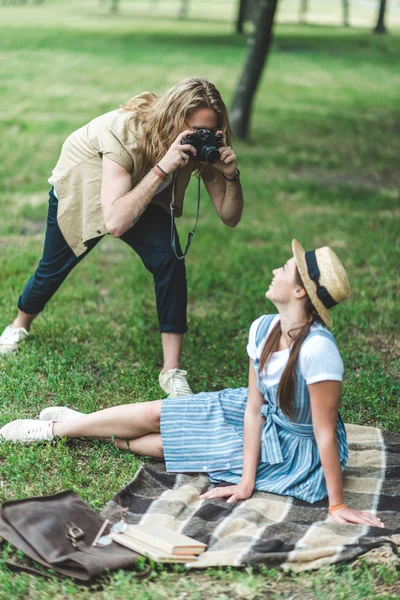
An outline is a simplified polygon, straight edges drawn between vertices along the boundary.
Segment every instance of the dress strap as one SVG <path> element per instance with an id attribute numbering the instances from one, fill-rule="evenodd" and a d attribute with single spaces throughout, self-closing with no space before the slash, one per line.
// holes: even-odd
<path id="1" fill-rule="evenodd" d="M 260 321 L 258 325 L 255 338 L 256 346 L 257 347 L 259 346 L 266 334 L 268 330 L 268 329 L 276 315 L 272 314 L 273 315 L 265 315 Z"/>
<path id="2" fill-rule="evenodd" d="M 337 343 L 334 336 L 333 335 L 330 331 L 324 328 L 322 329 L 319 328 L 313 331 L 310 331 L 303 343 L 313 337 L 320 336 L 324 337 L 331 340 L 335 345 L 337 348 Z"/>

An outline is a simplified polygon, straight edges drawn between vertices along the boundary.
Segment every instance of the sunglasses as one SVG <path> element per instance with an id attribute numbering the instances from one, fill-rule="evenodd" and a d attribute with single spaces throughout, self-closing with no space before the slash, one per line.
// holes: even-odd
<path id="1" fill-rule="evenodd" d="M 125 521 L 126 514 L 129 508 L 125 507 L 126 508 L 121 508 L 111 513 L 109 518 L 105 520 L 105 521 L 98 532 L 92 543 L 92 547 L 106 547 L 112 543 L 111 533 L 122 533 L 127 530 L 128 525 Z M 120 521 L 119 521 L 111 526 L 107 535 L 103 535 L 104 531 L 110 523 L 110 518 L 120 513 L 122 513 Z"/>

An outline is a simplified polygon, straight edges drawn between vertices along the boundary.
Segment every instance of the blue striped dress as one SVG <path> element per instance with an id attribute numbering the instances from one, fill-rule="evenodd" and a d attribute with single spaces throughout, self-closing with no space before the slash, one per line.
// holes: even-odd
<path id="1" fill-rule="evenodd" d="M 223 482 L 239 483 L 242 475 L 244 414 L 247 400 L 248 388 L 238 388 L 163 400 L 161 415 L 161 434 L 167 471 L 178 472 L 205 472 L 212 482 Z M 255 357 L 254 366 L 257 376 L 257 385 L 265 400 L 260 412 L 265 419 L 261 435 L 261 453 L 255 484 L 256 490 L 291 496 L 312 503 L 327 497 L 327 489 L 312 425 L 309 393 L 307 384 L 298 363 L 296 372 L 295 413 L 296 422 L 289 420 L 280 409 L 277 400 L 278 383 L 268 387 L 259 372 L 259 359 Z M 345 468 L 349 456 L 343 419 L 338 415 L 336 432 L 341 466 Z M 266 315 L 258 321 L 255 342 L 258 350 L 264 345 L 267 331 L 276 315 Z M 324 336 L 336 343 L 330 331 L 322 327 L 309 333 L 304 343 L 314 336 Z"/>

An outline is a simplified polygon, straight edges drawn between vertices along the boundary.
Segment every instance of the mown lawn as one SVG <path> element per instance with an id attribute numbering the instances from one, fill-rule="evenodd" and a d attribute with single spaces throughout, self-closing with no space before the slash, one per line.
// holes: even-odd
<path id="1" fill-rule="evenodd" d="M 257 97 L 250 144 L 237 144 L 246 204 L 243 220 L 235 230 L 222 225 L 204 193 L 199 228 L 187 262 L 190 330 L 185 343 L 183 363 L 195 392 L 246 385 L 246 339 L 250 322 L 272 308 L 263 297 L 273 268 L 287 259 L 293 236 L 309 248 L 329 243 L 338 253 L 347 267 L 352 286 L 352 299 L 334 313 L 334 330 L 346 364 L 342 411 L 345 421 L 400 430 L 398 359 L 399 222 L 400 74 L 398 67 L 400 37 L 374 37 L 367 30 L 282 25 L 277 28 L 275 44 Z M 216 83 L 229 103 L 245 57 L 245 39 L 234 36 L 229 23 L 108 16 L 93 2 L 73 2 L 0 9 L 0 180 L 0 234 L 1 328 L 13 319 L 17 297 L 38 262 L 43 242 L 49 176 L 63 140 L 72 130 L 147 88 L 159 92 L 183 77 L 200 73 Z M 14 418 L 33 417 L 46 405 L 65 404 L 84 411 L 160 397 L 157 378 L 161 357 L 151 278 L 135 255 L 120 241 L 107 237 L 74 272 L 33 327 L 31 337 L 18 354 L 0 362 L 1 425 Z M 81 591 L 73 582 L 46 581 L 0 571 L 0 598 L 62 598 L 79 596 L 83 599 L 240 598 L 395 598 L 400 589 L 394 566 L 370 566 L 361 560 L 356 566 L 332 568 L 296 577 L 273 571 L 219 570 L 187 575 L 181 570 L 155 570 L 152 582 L 136 583 L 130 573 L 114 574 L 102 589 Z M 133 476 L 142 461 L 106 445 L 82 441 L 25 447 L 0 444 L 0 501 L 73 488 L 97 510 Z M 185 203 L 185 215 L 178 225 L 183 241 L 195 217 L 195 184 Z"/>

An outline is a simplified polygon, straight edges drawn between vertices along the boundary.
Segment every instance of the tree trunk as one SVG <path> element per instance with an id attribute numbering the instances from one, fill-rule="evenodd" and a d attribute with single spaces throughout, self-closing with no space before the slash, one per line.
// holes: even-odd
<path id="1" fill-rule="evenodd" d="M 246 19 L 247 7 L 247 0 L 239 0 L 238 9 L 238 13 L 236 23 L 236 33 L 238 34 L 242 34 L 243 32 L 243 26 Z"/>
<path id="2" fill-rule="evenodd" d="M 299 22 L 301 23 L 305 23 L 306 21 L 306 15 L 308 11 L 308 0 L 300 0 L 299 13 Z"/>
<path id="3" fill-rule="evenodd" d="M 258 0 L 257 5 L 258 9 L 255 14 L 253 31 L 249 39 L 247 57 L 246 62 L 233 99 L 231 111 L 231 122 L 232 128 L 236 136 L 240 139 L 247 139 L 249 130 L 250 119 L 253 100 L 266 59 L 271 45 L 273 34 L 273 24 L 278 0 Z"/>
<path id="4" fill-rule="evenodd" d="M 180 8 L 178 16 L 179 18 L 184 19 L 188 17 L 189 6 L 190 0 L 181 0 Z"/>
<path id="5" fill-rule="evenodd" d="M 378 19 L 377 24 L 374 30 L 375 33 L 380 34 L 385 34 L 388 32 L 387 31 L 384 20 L 385 20 L 386 0 L 380 0 L 380 4 L 379 8 Z"/>
<path id="6" fill-rule="evenodd" d="M 343 12 L 343 24 L 345 27 L 349 27 L 350 26 L 349 17 L 349 8 L 350 8 L 349 4 L 349 0 L 342 0 Z"/>
<path id="7" fill-rule="evenodd" d="M 111 0 L 111 3 L 110 10 L 112 14 L 116 14 L 118 12 L 119 8 L 119 0 Z"/>

